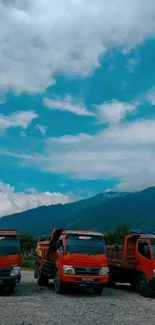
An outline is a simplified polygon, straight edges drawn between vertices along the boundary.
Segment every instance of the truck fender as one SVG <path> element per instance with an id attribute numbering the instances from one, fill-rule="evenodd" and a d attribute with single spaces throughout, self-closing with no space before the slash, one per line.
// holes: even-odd
<path id="1" fill-rule="evenodd" d="M 60 264 L 58 262 L 56 265 L 55 271 L 55 275 L 58 270 L 60 277 L 61 277 L 62 272 L 62 268 Z"/>

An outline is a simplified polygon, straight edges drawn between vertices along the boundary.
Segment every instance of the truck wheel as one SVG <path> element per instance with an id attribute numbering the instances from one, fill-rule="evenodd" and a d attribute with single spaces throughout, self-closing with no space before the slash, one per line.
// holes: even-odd
<path id="1" fill-rule="evenodd" d="M 152 286 L 150 282 L 147 282 L 145 275 L 142 273 L 141 275 L 140 273 L 139 280 L 139 291 L 141 295 L 142 296 L 146 298 L 147 298 L 151 297 L 152 293 Z"/>
<path id="2" fill-rule="evenodd" d="M 15 290 L 15 285 L 13 284 L 11 285 L 9 285 L 8 288 L 8 294 L 10 295 L 14 294 Z"/>
<path id="3" fill-rule="evenodd" d="M 38 267 L 39 266 L 35 265 L 34 274 L 34 279 L 37 279 L 38 275 Z"/>
<path id="4" fill-rule="evenodd" d="M 93 287 L 93 289 L 94 293 L 98 295 L 102 295 L 103 291 L 103 285 L 97 285 Z"/>
<path id="5" fill-rule="evenodd" d="M 110 288 L 115 288 L 116 284 L 116 281 L 112 278 L 110 278 L 108 285 Z"/>
<path id="6" fill-rule="evenodd" d="M 49 278 L 43 274 L 41 269 L 39 267 L 37 277 L 37 284 L 40 286 L 44 286 L 48 285 L 49 281 Z"/>
<path id="7" fill-rule="evenodd" d="M 58 270 L 55 275 L 54 282 L 54 289 L 57 294 L 65 293 L 64 292 L 64 282 L 63 284 L 60 278 Z"/>

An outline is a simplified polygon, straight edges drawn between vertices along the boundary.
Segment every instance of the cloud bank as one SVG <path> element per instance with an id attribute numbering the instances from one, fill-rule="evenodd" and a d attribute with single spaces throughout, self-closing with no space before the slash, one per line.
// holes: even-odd
<path id="1" fill-rule="evenodd" d="M 17 93 L 25 92 L 34 93 L 43 92 L 46 88 L 55 83 L 56 75 L 75 76 L 83 77 L 90 76 L 100 65 L 100 60 L 106 51 L 110 50 L 117 47 L 125 53 L 135 47 L 147 38 L 155 37 L 155 4 L 154 0 L 132 0 L 128 1 L 120 0 L 98 0 L 95 2 L 92 0 L 67 0 L 63 2 L 60 0 L 27 0 L 23 1 L 19 0 L 6 0 L 0 2 L 0 42 L 1 46 L 0 53 L 0 91 L 5 93 L 11 90 Z"/>
<path id="2" fill-rule="evenodd" d="M 139 120 L 139 121 L 119 123 L 94 134 L 90 134 L 80 133 L 76 135 L 69 135 L 46 139 L 45 147 L 41 153 L 35 152 L 30 152 L 27 154 L 20 152 L 4 151 L 0 153 L 0 155 L 10 156 L 8 157 L 16 158 L 20 165 L 27 166 L 46 172 L 65 175 L 71 178 L 76 179 L 116 179 L 120 180 L 121 185 L 118 186 L 119 190 L 138 190 L 155 184 L 155 152 L 154 148 L 155 144 L 155 120 Z"/>
<path id="3" fill-rule="evenodd" d="M 63 204 L 67 203 L 71 201 L 68 195 L 64 195 L 60 193 L 50 193 L 52 192 L 39 193 L 33 189 L 31 189 L 26 192 L 16 192 L 14 187 L 12 187 L 8 184 L 4 184 L 3 182 L 0 182 L 0 217 L 11 214 L 20 212 L 34 208 L 36 208 L 43 205 L 47 206 L 60 203 Z"/>
<path id="4" fill-rule="evenodd" d="M 6 130 L 7 129 L 12 128 L 19 127 L 23 129 L 27 129 L 30 124 L 31 124 L 32 120 L 37 118 L 39 116 L 33 111 L 18 111 L 6 116 L 7 115 L 0 114 L 0 132 L 2 132 Z"/>

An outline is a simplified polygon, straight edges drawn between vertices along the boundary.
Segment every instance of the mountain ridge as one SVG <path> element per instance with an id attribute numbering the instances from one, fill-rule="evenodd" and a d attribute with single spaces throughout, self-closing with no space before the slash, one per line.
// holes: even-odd
<path id="1" fill-rule="evenodd" d="M 62 204 L 47 206 L 42 206 L 37 208 L 14 214 L 0 218 L 0 229 L 9 228 L 17 228 L 21 232 L 29 232 L 36 236 L 40 236 L 46 233 L 50 233 L 53 227 L 71 228 L 94 229 L 101 231 L 113 230 L 115 227 L 126 224 L 130 227 L 142 228 L 146 228 L 147 231 L 155 228 L 155 187 L 150 187 L 141 191 L 132 193 L 110 191 L 105 193 L 100 193 L 90 198 L 62 205 Z"/>

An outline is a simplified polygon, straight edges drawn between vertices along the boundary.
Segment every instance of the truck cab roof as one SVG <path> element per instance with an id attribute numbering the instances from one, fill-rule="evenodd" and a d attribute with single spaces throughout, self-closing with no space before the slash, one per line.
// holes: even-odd
<path id="1" fill-rule="evenodd" d="M 66 234 L 75 235 L 81 235 L 92 236 L 96 236 L 94 235 L 98 236 L 102 236 L 105 235 L 101 233 L 96 231 L 79 230 L 78 230 L 63 230 L 62 233 L 62 235 Z"/>
<path id="2" fill-rule="evenodd" d="M 137 233 L 131 233 L 125 236 L 128 238 L 132 237 L 136 237 L 140 239 L 155 239 L 155 234 L 145 233 L 141 234 Z"/>

